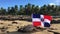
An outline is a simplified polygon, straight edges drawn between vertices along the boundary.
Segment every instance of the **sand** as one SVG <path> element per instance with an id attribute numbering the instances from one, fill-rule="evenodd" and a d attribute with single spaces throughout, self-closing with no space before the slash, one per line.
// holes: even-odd
<path id="1" fill-rule="evenodd" d="M 54 34 L 53 32 L 49 32 L 47 30 L 44 30 L 44 31 L 33 32 L 33 33 L 21 33 L 21 32 L 17 32 L 17 31 L 19 28 L 23 28 L 24 26 L 27 26 L 27 25 L 32 25 L 32 22 L 28 22 L 28 21 L 20 21 L 20 20 L 16 20 L 14 22 L 17 22 L 17 24 L 16 23 L 12 24 L 13 21 L 8 21 L 8 20 L 5 20 L 5 21 L 4 20 L 0 20 L 0 28 L 3 28 L 3 27 L 7 29 L 5 31 L 9 31 L 9 34 Z M 51 25 L 51 28 L 56 28 L 57 30 L 54 31 L 60 32 L 60 24 L 53 24 Z M 16 27 L 19 27 L 19 28 Z M 0 32 L 1 33 L 1 31 Z M 2 23 L 2 24 L 1 23 Z M 1 29 L 0 30 L 1 30 Z"/>

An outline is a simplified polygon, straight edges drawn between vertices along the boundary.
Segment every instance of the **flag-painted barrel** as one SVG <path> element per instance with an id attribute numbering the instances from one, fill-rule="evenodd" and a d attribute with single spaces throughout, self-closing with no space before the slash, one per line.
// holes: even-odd
<path id="1" fill-rule="evenodd" d="M 38 26 L 43 27 L 50 27 L 50 23 L 52 19 L 53 18 L 49 15 L 44 15 L 36 14 L 32 14 L 32 18 L 33 26 L 38 27 Z"/>

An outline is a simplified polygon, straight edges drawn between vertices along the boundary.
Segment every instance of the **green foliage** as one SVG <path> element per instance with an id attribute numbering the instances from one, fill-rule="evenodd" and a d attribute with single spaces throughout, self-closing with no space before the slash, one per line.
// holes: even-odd
<path id="1" fill-rule="evenodd" d="M 44 14 L 53 15 L 57 16 L 55 15 L 60 15 L 60 6 L 54 5 L 44 5 L 40 7 L 37 5 L 37 6 L 33 4 L 28 3 L 28 4 L 24 6 L 22 5 L 19 6 L 19 9 L 17 5 L 16 5 L 13 7 L 8 7 L 8 9 L 4 9 L 2 6 L 0 9 L 0 15 L 31 15 L 33 13 L 40 14 Z"/>
<path id="2" fill-rule="evenodd" d="M 2 6 L 0 10 L 0 15 L 6 15 L 6 8 L 5 10 Z"/>

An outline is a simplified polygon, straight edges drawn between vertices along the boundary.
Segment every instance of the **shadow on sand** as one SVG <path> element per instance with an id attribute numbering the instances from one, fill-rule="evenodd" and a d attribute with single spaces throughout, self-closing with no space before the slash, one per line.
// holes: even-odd
<path id="1" fill-rule="evenodd" d="M 30 34 L 32 33 L 28 33 L 18 32 L 10 32 L 6 34 Z"/>

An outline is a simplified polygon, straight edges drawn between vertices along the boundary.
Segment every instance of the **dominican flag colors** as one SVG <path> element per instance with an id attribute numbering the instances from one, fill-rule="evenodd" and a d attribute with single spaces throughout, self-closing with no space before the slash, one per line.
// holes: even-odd
<path id="1" fill-rule="evenodd" d="M 38 27 L 36 26 L 46 27 L 50 27 L 50 23 L 52 19 L 52 17 L 48 15 L 44 15 L 36 14 L 32 14 L 32 18 L 33 26 Z"/>

